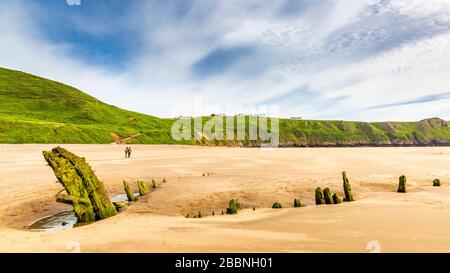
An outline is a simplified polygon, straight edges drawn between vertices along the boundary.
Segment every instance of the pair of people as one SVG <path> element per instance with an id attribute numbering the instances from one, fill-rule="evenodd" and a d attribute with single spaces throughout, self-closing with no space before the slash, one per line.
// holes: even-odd
<path id="1" fill-rule="evenodd" d="M 127 146 L 125 149 L 125 158 L 129 158 L 131 157 L 132 149 L 130 146 Z"/>

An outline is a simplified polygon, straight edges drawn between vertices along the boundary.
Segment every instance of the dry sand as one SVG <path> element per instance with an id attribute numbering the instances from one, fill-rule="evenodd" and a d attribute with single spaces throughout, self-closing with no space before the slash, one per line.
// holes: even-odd
<path id="1" fill-rule="evenodd" d="M 269 150 L 254 148 L 241 148 L 135 145 L 132 159 L 124 159 L 123 145 L 63 145 L 89 161 L 111 195 L 122 193 L 122 180 L 134 181 L 166 178 L 168 182 L 117 216 L 85 226 L 58 232 L 34 232 L 23 228 L 40 217 L 66 210 L 66 206 L 55 202 L 54 195 L 61 187 L 41 155 L 42 150 L 51 148 L 55 145 L 0 145 L 0 252 L 69 252 L 73 241 L 79 243 L 82 252 L 327 252 L 369 252 L 371 248 L 385 252 L 450 252 L 450 147 L 409 148 L 320 148 L 304 149 L 288 148 Z M 340 205 L 314 206 L 314 190 L 317 186 L 328 187 L 342 195 L 341 170 L 347 171 L 357 201 Z M 231 198 L 238 198 L 245 209 L 235 216 L 219 215 Z M 408 194 L 396 193 L 398 178 L 402 173 L 408 177 Z M 183 217 L 188 213 L 195 214 L 200 210 L 205 217 L 215 211 L 216 216 L 197 219 Z M 293 200 L 300 196 L 306 207 L 293 209 Z M 281 202 L 286 209 L 276 210 L 270 208 L 275 201 Z M 443 184 L 440 188 L 431 186 L 433 178 L 440 178 Z"/>

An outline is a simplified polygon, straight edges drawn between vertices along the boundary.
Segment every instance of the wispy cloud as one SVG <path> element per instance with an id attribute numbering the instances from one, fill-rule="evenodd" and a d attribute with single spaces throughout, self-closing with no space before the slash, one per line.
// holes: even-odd
<path id="1" fill-rule="evenodd" d="M 415 104 L 420 104 L 430 102 L 450 99 L 450 92 L 446 92 L 446 93 L 435 94 L 421 97 L 413 99 L 396 102 L 378 105 L 366 108 L 364 110 L 378 109 L 382 108 L 386 108 L 400 106 Z"/>
<path id="2" fill-rule="evenodd" d="M 450 90 L 450 2 L 445 0 L 374 0 L 326 0 L 308 1 L 298 0 L 198 1 L 194 0 L 154 1 L 83 1 L 81 6 L 68 6 L 65 0 L 46 1 L 6 0 L 0 3 L 0 65 L 33 73 L 71 84 L 111 104 L 155 115 L 169 116 L 173 107 L 192 102 L 200 96 L 205 104 L 225 105 L 230 104 L 279 104 L 282 116 L 303 116 L 307 118 L 378 120 L 388 119 L 409 120 L 421 119 L 428 116 L 439 116 L 450 119 L 447 96 L 442 90 Z M 404 111 L 407 106 L 413 111 Z"/>

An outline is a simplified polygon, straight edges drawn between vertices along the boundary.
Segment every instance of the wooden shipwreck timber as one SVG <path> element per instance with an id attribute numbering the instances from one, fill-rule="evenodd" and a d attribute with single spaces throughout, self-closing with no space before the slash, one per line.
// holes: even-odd
<path id="1" fill-rule="evenodd" d="M 74 154 L 61 147 L 57 147 L 49 151 L 44 151 L 43 155 L 49 165 L 53 170 L 58 180 L 65 188 L 56 195 L 57 201 L 63 203 L 70 204 L 74 207 L 75 214 L 79 222 L 86 222 L 104 219 L 113 216 L 117 214 L 117 209 L 109 198 L 105 190 L 104 185 L 97 177 L 85 159 Z M 65 190 L 66 194 L 61 194 Z"/>

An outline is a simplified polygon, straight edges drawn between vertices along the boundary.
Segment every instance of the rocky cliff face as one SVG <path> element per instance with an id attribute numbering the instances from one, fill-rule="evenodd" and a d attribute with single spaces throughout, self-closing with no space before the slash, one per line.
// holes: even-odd
<path id="1" fill-rule="evenodd" d="M 303 120 L 292 120 L 280 119 L 280 147 L 361 147 L 365 146 L 372 147 L 401 146 L 450 146 L 450 128 L 447 121 L 439 118 L 432 118 L 422 120 L 418 122 L 375 122 L 371 123 L 365 122 L 337 121 Z M 239 140 L 229 141 L 200 141 L 192 143 L 198 145 L 221 146 L 248 147 L 259 147 L 262 143 L 258 141 L 243 141 Z"/>
<path id="2" fill-rule="evenodd" d="M 418 122 L 377 122 L 373 123 L 359 122 L 335 121 L 306 121 L 294 123 L 286 121 L 283 123 L 284 127 L 280 126 L 281 135 L 280 142 L 280 147 L 347 147 L 372 146 L 450 146 L 450 128 L 447 121 L 439 118 L 431 118 L 422 120 Z"/>

